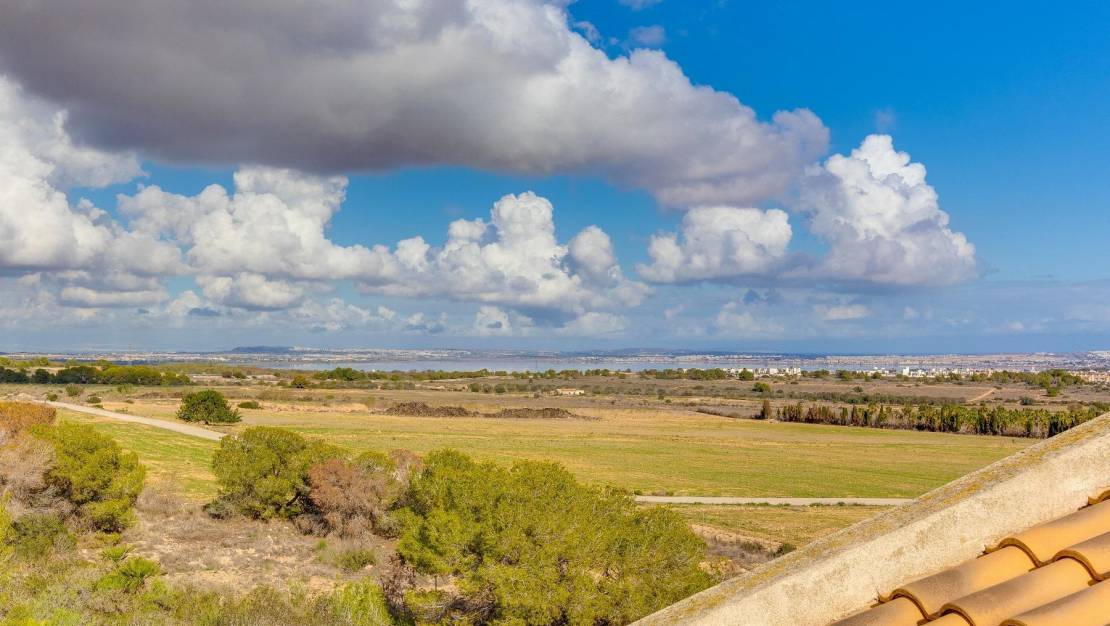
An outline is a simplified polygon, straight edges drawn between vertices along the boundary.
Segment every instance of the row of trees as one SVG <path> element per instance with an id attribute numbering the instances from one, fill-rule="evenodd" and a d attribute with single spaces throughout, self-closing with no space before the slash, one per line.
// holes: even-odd
<path id="1" fill-rule="evenodd" d="M 120 385 L 124 384 L 141 385 L 191 385 L 191 379 L 186 375 L 147 366 L 131 366 L 105 364 L 101 365 L 75 365 L 62 368 L 53 373 L 40 367 L 30 371 L 23 369 L 12 369 L 0 367 L 0 382 L 22 384 L 101 384 Z"/>
<path id="2" fill-rule="evenodd" d="M 782 421 L 822 424 L 925 431 L 1043 438 L 1052 436 L 1090 420 L 1105 412 L 1105 406 L 1072 407 L 1065 411 L 1051 411 L 1043 409 L 1008 408 L 1003 406 L 925 405 L 911 405 L 897 406 L 872 404 L 864 406 L 836 407 L 825 405 L 806 405 L 799 403 L 778 407 L 773 416 Z M 765 402 L 759 417 L 770 418 L 772 411 L 769 402 Z"/>
<path id="3" fill-rule="evenodd" d="M 558 464 L 522 461 L 509 468 L 491 463 L 479 463 L 456 451 L 434 451 L 423 461 L 408 451 L 352 454 L 342 448 L 280 428 L 253 427 L 223 439 L 212 461 L 221 492 L 207 510 L 219 516 L 237 513 L 260 519 L 288 518 L 304 529 L 350 537 L 365 533 L 398 537 L 398 558 L 383 578 L 383 589 L 392 612 L 404 621 L 427 624 L 586 624 L 601 626 L 627 623 L 708 586 L 712 578 L 700 568 L 705 546 L 674 512 L 660 508 L 642 509 L 625 493 L 580 484 Z"/>

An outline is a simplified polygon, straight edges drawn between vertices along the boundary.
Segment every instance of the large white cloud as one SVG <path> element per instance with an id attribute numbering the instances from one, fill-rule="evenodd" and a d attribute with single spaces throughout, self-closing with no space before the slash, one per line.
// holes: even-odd
<path id="1" fill-rule="evenodd" d="M 746 275 L 768 273 L 781 263 L 792 235 L 792 230 L 786 213 L 778 209 L 764 210 L 752 208 L 706 207 L 689 210 L 683 217 L 679 233 L 669 233 L 653 236 L 649 248 L 652 264 L 637 266 L 638 274 L 648 280 L 662 283 L 733 278 Z"/>
<path id="2" fill-rule="evenodd" d="M 53 284 L 68 285 L 65 301 L 83 305 L 116 306 L 130 302 L 153 302 L 164 297 L 154 277 L 175 273 L 180 269 L 178 249 L 153 237 L 129 231 L 87 200 L 71 203 L 65 191 L 72 186 L 102 186 L 135 178 L 141 172 L 135 155 L 106 153 L 75 144 L 65 130 L 65 113 L 25 95 L 17 85 L 0 76 L 0 274 L 42 274 L 41 279 Z"/>
<path id="3" fill-rule="evenodd" d="M 393 296 L 412 297 L 441 296 L 459 300 L 506 305 L 529 310 L 580 314 L 594 310 L 638 305 L 649 291 L 645 285 L 625 278 L 618 265 L 608 236 L 597 227 L 589 227 L 572 239 L 568 247 L 556 240 L 552 206 L 549 201 L 530 192 L 502 197 L 492 208 L 490 220 L 457 220 L 450 225 L 447 240 L 442 247 L 432 248 L 421 236 L 400 241 L 385 264 L 389 271 L 379 276 L 367 276 L 362 284 L 365 291 Z"/>
<path id="4" fill-rule="evenodd" d="M 185 196 L 166 192 L 156 186 L 145 187 L 133 196 L 121 196 L 118 201 L 121 212 L 130 217 L 133 229 L 156 236 L 166 236 L 187 247 L 187 258 L 194 270 L 207 275 L 250 273 L 293 279 L 342 279 L 384 271 L 382 252 L 357 245 L 347 247 L 335 245 L 327 238 L 326 229 L 343 201 L 347 182 L 344 177 L 319 177 L 284 169 L 246 167 L 234 174 L 235 191 L 230 193 L 220 185 L 211 185 L 195 196 Z"/>
<path id="5" fill-rule="evenodd" d="M 492 207 L 490 220 L 457 220 L 449 225 L 447 242 L 435 248 L 419 236 L 403 240 L 392 246 L 337 245 L 326 235 L 331 220 L 342 204 L 347 182 L 343 177 L 319 177 L 283 169 L 248 167 L 235 172 L 233 193 L 216 184 L 193 196 L 175 195 L 152 185 L 119 200 L 120 209 L 137 233 L 169 239 L 183 246 L 189 267 L 207 298 L 222 305 L 259 309 L 281 309 L 297 306 L 322 286 L 338 280 L 354 280 L 364 292 L 411 298 L 441 297 L 454 300 L 503 305 L 566 316 L 639 304 L 649 289 L 624 277 L 607 235 L 594 225 L 585 229 L 564 246 L 556 240 L 552 203 L 532 193 L 505 196 Z"/>
<path id="6" fill-rule="evenodd" d="M 764 121 L 730 94 L 692 84 L 681 68 L 659 51 L 639 50 L 611 59 L 571 28 L 563 2 L 545 3 L 540 0 L 339 0 L 322 4 L 308 0 L 216 2 L 101 0 L 76 5 L 65 0 L 4 1 L 0 32 L 0 64 L 30 88 L 67 106 L 81 135 L 109 147 L 137 148 L 167 159 L 226 163 L 264 163 L 310 171 L 343 171 L 445 163 L 524 173 L 589 172 L 619 183 L 648 189 L 668 205 L 749 204 L 780 194 L 827 146 L 827 130 L 809 110 L 781 111 Z"/>
<path id="7" fill-rule="evenodd" d="M 924 164 L 911 162 L 909 154 L 894 150 L 892 138 L 887 135 L 870 135 L 849 156 L 833 155 L 823 165 L 810 168 L 802 184 L 801 205 L 811 218 L 810 230 L 828 243 L 829 250 L 817 269 L 809 272 L 817 276 L 890 285 L 942 285 L 955 283 L 973 277 L 977 271 L 975 248 L 964 235 L 949 228 L 949 215 L 940 208 L 937 193 L 927 182 Z"/>

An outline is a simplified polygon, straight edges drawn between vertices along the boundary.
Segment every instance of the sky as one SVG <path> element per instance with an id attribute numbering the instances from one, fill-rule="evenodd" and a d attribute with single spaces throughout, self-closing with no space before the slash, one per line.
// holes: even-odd
<path id="1" fill-rule="evenodd" d="M 1110 37 L 1110 7 L 1105 3 L 859 3 L 641 0 L 386 0 L 198 2 L 101 0 L 89 3 L 0 1 L 0 351 L 120 348 L 207 350 L 259 344 L 328 347 L 441 347 L 599 350 L 632 347 L 805 352 L 983 352 L 1072 351 L 1110 348 Z"/>

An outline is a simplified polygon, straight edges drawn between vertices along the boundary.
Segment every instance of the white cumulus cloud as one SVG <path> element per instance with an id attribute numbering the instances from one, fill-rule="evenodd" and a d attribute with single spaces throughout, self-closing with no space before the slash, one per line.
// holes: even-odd
<path id="1" fill-rule="evenodd" d="M 774 269 L 783 259 L 792 234 L 787 214 L 779 209 L 764 210 L 752 208 L 705 207 L 693 209 L 685 213 L 678 233 L 667 233 L 654 236 L 649 246 L 651 264 L 637 266 L 637 273 L 647 280 L 663 283 L 730 278 L 747 274 L 762 274 Z"/>
<path id="2" fill-rule="evenodd" d="M 432 296 L 533 310 L 557 311 L 567 314 L 581 314 L 597 309 L 609 309 L 638 305 L 648 292 L 647 286 L 624 277 L 613 253 L 609 237 L 597 227 L 588 227 L 565 246 L 557 242 L 551 202 L 528 191 L 518 195 L 507 195 L 494 204 L 489 220 L 457 220 L 450 225 L 447 240 L 442 247 L 432 247 L 419 236 L 399 242 L 386 261 L 389 271 L 377 276 L 367 276 L 361 286 L 367 292 L 412 298 Z"/>
<path id="3" fill-rule="evenodd" d="M 911 162 L 909 154 L 894 150 L 892 138 L 887 135 L 870 135 L 849 156 L 833 155 L 821 166 L 811 167 L 803 182 L 801 204 L 811 219 L 810 230 L 829 244 L 829 251 L 814 273 L 819 276 L 891 285 L 945 285 L 968 279 L 977 273 L 975 248 L 963 234 L 949 228 L 949 215 L 940 208 L 937 193 L 926 181 L 926 169 L 921 163 Z"/>

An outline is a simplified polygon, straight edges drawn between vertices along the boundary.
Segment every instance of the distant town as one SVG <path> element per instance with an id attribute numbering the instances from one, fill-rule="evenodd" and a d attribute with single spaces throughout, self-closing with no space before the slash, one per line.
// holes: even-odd
<path id="1" fill-rule="evenodd" d="M 132 364 L 179 363 L 219 363 L 293 369 L 325 369 L 342 366 L 371 371 L 440 369 L 444 370 L 539 371 L 550 369 L 588 369 L 637 370 L 663 368 L 722 368 L 735 376 L 747 369 L 757 376 L 790 376 L 813 370 L 847 370 L 894 377 L 931 378 L 953 374 L 965 375 L 990 374 L 997 371 L 1018 371 L 1035 372 L 1057 369 L 1073 372 L 1092 382 L 1110 382 L 1110 350 L 1062 353 L 830 355 L 812 354 L 671 351 L 646 349 L 590 352 L 555 352 L 496 350 L 420 349 L 327 349 L 304 347 L 251 346 L 213 352 L 122 350 L 0 353 L 13 361 L 45 357 L 51 361 L 108 362 Z"/>

